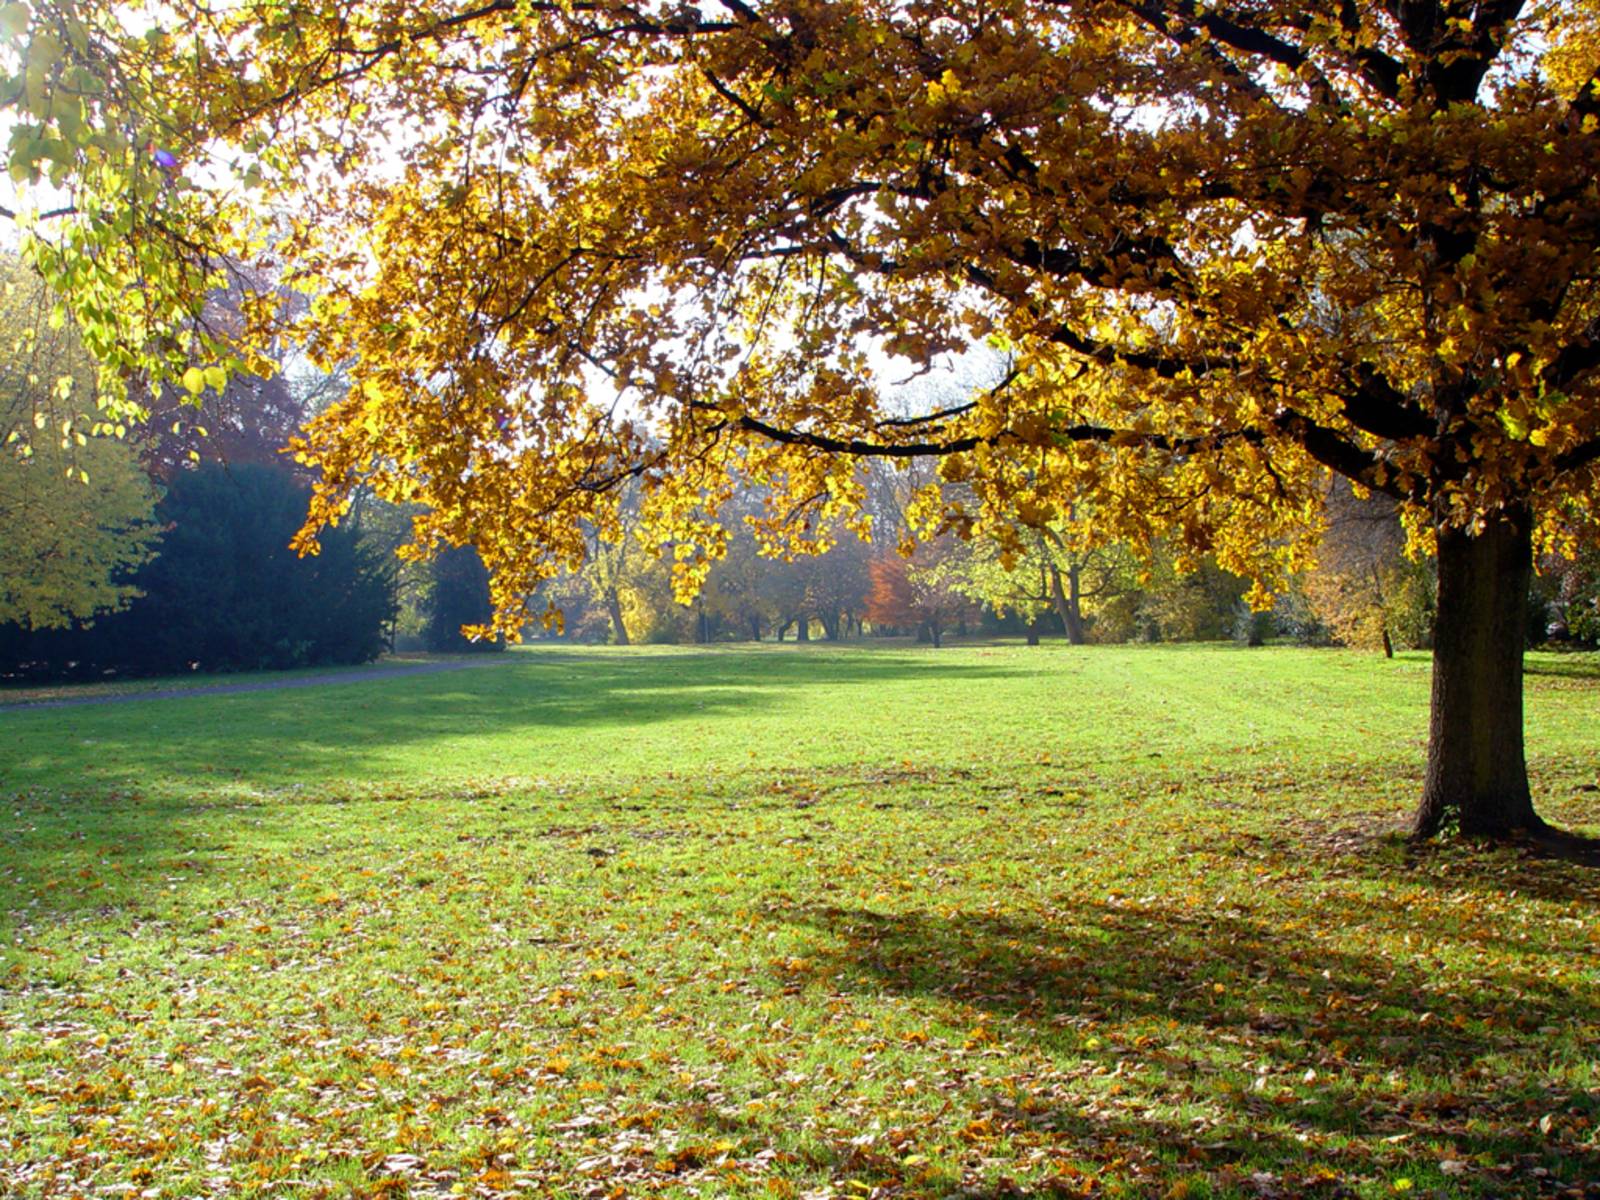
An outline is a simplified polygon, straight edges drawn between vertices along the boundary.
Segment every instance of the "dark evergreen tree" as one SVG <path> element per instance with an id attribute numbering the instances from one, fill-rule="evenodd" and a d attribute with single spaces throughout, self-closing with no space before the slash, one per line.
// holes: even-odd
<path id="1" fill-rule="evenodd" d="M 385 648 L 386 628 L 395 615 L 395 567 L 347 525 L 324 534 L 321 554 L 300 559 L 287 545 L 304 516 L 307 486 L 281 467 L 212 465 L 174 475 L 156 513 L 164 531 L 157 554 L 133 579 L 142 596 L 125 611 L 59 634 L 27 636 L 13 629 L 0 633 L 0 670 L 7 674 L 161 674 L 188 670 L 219 671 L 285 668 L 370 661 Z"/>
<path id="2" fill-rule="evenodd" d="M 431 652 L 482 652 L 504 650 L 505 644 L 502 639 L 470 640 L 461 634 L 461 626 L 487 623 L 492 615 L 488 573 L 474 548 L 464 546 L 442 550 L 432 562 L 432 586 L 426 606 L 427 621 L 423 634 L 424 644 Z"/>

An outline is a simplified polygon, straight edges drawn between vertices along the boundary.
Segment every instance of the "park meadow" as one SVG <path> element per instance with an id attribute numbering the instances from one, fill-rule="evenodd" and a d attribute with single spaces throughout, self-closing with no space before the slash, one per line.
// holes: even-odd
<path id="1" fill-rule="evenodd" d="M 1430 677 L 1426 656 L 1217 645 L 1040 647 L 1000 642 L 948 646 L 526 647 L 450 669 L 265 691 L 0 711 L 0 1196 L 184 1196 L 1213 1197 L 1590 1197 L 1600 1191 L 1600 884 L 1591 867 L 1459 839 L 1415 847 L 1402 836 L 1421 785 Z M 1592 834 L 1600 822 L 1599 657 L 1535 652 L 1528 657 L 1528 760 L 1538 809 L 1555 824 Z"/>

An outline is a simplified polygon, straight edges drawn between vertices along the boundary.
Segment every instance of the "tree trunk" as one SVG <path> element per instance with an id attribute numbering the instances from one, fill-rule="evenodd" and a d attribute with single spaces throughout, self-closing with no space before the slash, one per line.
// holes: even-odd
<path id="1" fill-rule="evenodd" d="M 1525 616 L 1532 567 L 1531 548 L 1532 516 L 1523 506 L 1493 516 L 1477 537 L 1455 528 L 1438 533 L 1438 587 L 1434 634 L 1430 737 L 1426 779 L 1413 830 L 1415 838 L 1428 838 L 1454 819 L 1463 835 L 1497 837 L 1545 829 L 1532 805 L 1524 755 L 1522 693 Z"/>
<path id="2" fill-rule="evenodd" d="M 808 617 L 802 617 L 797 620 L 796 625 L 796 642 L 810 642 L 810 633 L 809 626 L 810 622 Z"/>
<path id="3" fill-rule="evenodd" d="M 605 602 L 612 627 L 614 644 L 621 646 L 627 646 L 631 644 L 624 622 L 619 595 L 615 589 L 608 589 L 605 594 Z"/>
<path id="4" fill-rule="evenodd" d="M 1063 573 L 1052 564 L 1050 568 L 1050 581 L 1052 598 L 1069 643 L 1082 646 L 1086 640 L 1081 608 L 1081 584 L 1078 568 L 1072 565 L 1066 573 L 1067 587 L 1063 589 Z"/>
<path id="5" fill-rule="evenodd" d="M 1386 599 L 1384 594 L 1382 574 L 1375 561 L 1372 566 L 1374 594 L 1379 610 L 1381 643 L 1386 659 L 1392 659 L 1394 655 L 1393 642 L 1388 628 Z"/>
<path id="6" fill-rule="evenodd" d="M 759 642 L 761 639 L 761 620 L 759 616 L 751 616 L 749 619 L 749 627 L 752 641 Z"/>

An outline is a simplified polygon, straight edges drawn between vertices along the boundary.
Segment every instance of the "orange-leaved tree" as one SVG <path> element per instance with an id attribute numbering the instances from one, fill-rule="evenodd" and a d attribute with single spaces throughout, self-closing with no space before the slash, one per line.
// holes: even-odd
<path id="1" fill-rule="evenodd" d="M 963 593 L 959 561 L 949 537 L 924 542 L 910 559 L 892 552 L 880 553 L 868 562 L 870 586 L 866 602 L 866 618 L 878 626 L 912 630 L 939 648 L 950 625 L 978 616 L 978 605 Z"/>
<path id="2" fill-rule="evenodd" d="M 302 319 L 271 302 L 249 308 L 259 346 L 287 332 L 324 363 L 349 364 L 350 396 L 311 425 L 297 449 L 323 472 L 306 537 L 339 515 L 358 481 L 428 508 L 419 539 L 476 542 L 495 574 L 500 629 L 515 630 L 528 584 L 583 556 L 582 522 L 615 531 L 617 485 L 642 478 L 646 520 L 675 550 L 688 589 L 723 545 L 714 517 L 737 472 L 769 489 L 768 536 L 825 545 L 863 510 L 854 459 L 936 457 L 962 503 L 924 498 L 923 526 L 1005 538 L 1085 510 L 1104 539 L 1164 539 L 1270 584 L 1306 560 L 1327 472 L 1393 498 L 1440 563 L 1430 752 L 1417 832 L 1453 819 L 1472 834 L 1539 830 L 1522 754 L 1521 634 L 1533 553 L 1593 517 L 1600 446 L 1600 128 L 1595 0 L 1350 0 L 1324 5 L 1271 0 L 419 0 L 138 4 L 47 0 L 5 10 L 15 47 L 13 176 L 48 177 L 74 201 L 35 231 L 34 255 L 78 304 L 91 343 L 127 366 L 174 362 L 159 325 L 199 277 L 258 252 L 315 301 Z M 920 362 L 987 338 L 1013 363 L 1001 384 L 925 411 L 887 407 L 876 377 L 885 352 Z M 124 335 L 104 317 L 122 306 L 139 318 Z M 200 329 L 194 354 L 222 355 Z"/>

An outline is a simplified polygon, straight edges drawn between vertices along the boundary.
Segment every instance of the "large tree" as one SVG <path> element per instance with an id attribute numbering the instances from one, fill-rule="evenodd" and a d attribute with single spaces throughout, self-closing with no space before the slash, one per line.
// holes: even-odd
<path id="1" fill-rule="evenodd" d="M 4 10 L 19 41 L 12 175 L 50 175 L 73 199 L 32 252 L 80 304 L 109 362 L 227 367 L 207 329 L 151 344 L 187 295 L 266 228 L 283 279 L 317 296 L 298 332 L 321 361 L 351 364 L 351 395 L 313 425 L 300 451 L 323 471 L 310 531 L 337 517 L 358 481 L 432 509 L 418 536 L 475 541 L 493 572 L 502 630 L 517 628 L 530 582 L 582 557 L 582 520 L 608 528 L 621 478 L 644 478 L 646 516 L 677 544 L 686 587 L 722 546 L 713 516 L 733 467 L 772 488 L 774 524 L 822 541 L 863 499 L 851 458 L 935 456 L 977 499 L 959 512 L 924 503 L 924 521 L 977 533 L 1052 522 L 1082 503 L 1109 537 L 1166 537 L 1270 584 L 1303 559 L 1328 471 L 1395 499 L 1440 563 L 1431 744 L 1418 833 L 1452 818 L 1473 834 L 1538 830 L 1522 754 L 1521 636 L 1531 560 L 1546 531 L 1589 519 L 1600 458 L 1596 14 L 1592 0 L 1348 0 L 1326 5 L 1250 0 L 691 0 L 685 3 L 489 0 L 149 5 L 64 2 Z M 874 349 L 920 362 L 981 339 L 1002 343 L 1014 365 L 1002 383 L 942 409 L 907 415 L 883 403 Z M 247 308 L 263 346 L 289 317 L 275 301 Z M 93 318 L 121 307 L 137 319 L 121 327 Z M 235 203 L 225 167 L 255 192 Z"/>

